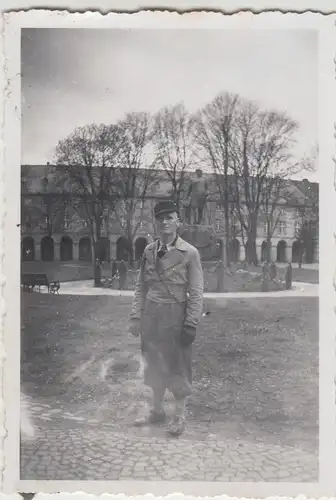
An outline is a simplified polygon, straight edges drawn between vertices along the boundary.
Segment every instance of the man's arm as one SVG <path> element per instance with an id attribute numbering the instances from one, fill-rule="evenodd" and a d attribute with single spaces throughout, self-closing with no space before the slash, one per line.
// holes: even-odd
<path id="1" fill-rule="evenodd" d="M 193 184 L 190 182 L 187 194 L 187 198 L 189 198 L 191 196 L 193 187 Z"/>
<path id="2" fill-rule="evenodd" d="M 203 277 L 203 272 L 201 262 L 200 255 L 197 249 L 195 249 L 187 265 L 188 267 L 188 296 L 185 320 L 185 325 L 196 328 L 200 321 L 203 309 L 203 290 L 204 286 Z"/>
<path id="3" fill-rule="evenodd" d="M 134 293 L 134 295 L 131 312 L 130 319 L 136 321 L 140 321 L 144 307 L 145 302 L 147 293 L 147 287 L 144 280 L 145 262 L 146 260 L 145 251 L 140 262 L 140 267 L 137 278 Z"/>

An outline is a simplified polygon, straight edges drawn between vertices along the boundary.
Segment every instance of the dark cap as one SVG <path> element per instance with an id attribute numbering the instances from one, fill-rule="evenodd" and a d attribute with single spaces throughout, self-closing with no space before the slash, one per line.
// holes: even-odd
<path id="1" fill-rule="evenodd" d="M 161 201 L 156 204 L 154 208 L 154 214 L 155 218 L 156 218 L 164 214 L 171 213 L 175 212 L 178 213 L 178 209 L 176 204 L 174 201 L 170 200 L 164 200 L 166 201 Z"/>

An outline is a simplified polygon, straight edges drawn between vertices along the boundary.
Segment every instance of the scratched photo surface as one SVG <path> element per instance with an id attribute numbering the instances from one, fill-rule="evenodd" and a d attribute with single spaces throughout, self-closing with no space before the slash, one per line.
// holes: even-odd
<path id="1" fill-rule="evenodd" d="M 58 29 L 24 28 L 21 33 L 21 420 L 20 480 L 282 482 L 311 483 L 319 481 L 319 327 L 319 246 L 318 103 L 318 37 L 313 30 Z"/>

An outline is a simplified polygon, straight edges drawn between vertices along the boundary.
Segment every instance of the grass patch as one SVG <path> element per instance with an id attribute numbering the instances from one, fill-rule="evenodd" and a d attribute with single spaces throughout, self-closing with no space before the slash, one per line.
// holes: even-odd
<path id="1" fill-rule="evenodd" d="M 194 349 L 194 391 L 189 401 L 190 425 L 197 429 L 215 432 L 220 435 L 294 445 L 309 449 L 316 449 L 318 434 L 318 298 L 291 298 L 218 299 L 207 301 L 206 306 L 212 313 L 202 319 Z M 131 301 L 130 297 L 92 296 L 49 296 L 45 294 L 25 293 L 22 298 L 22 387 L 28 395 L 81 411 L 87 416 L 107 412 L 110 426 L 122 427 L 138 404 L 148 397 L 148 392 L 142 386 L 137 356 L 139 352 L 139 341 L 128 334 L 127 323 Z M 104 382 L 101 378 L 102 369 L 107 377 Z"/>
<path id="2" fill-rule="evenodd" d="M 66 262 L 54 261 L 56 262 L 43 262 L 37 261 L 33 262 L 22 262 L 22 273 L 45 273 L 49 280 L 58 280 L 62 282 L 89 280 L 93 280 L 93 269 L 92 264 L 80 261 Z M 260 281 L 247 283 L 247 280 L 234 272 L 243 265 L 241 264 L 232 264 L 230 269 L 234 273 L 234 277 L 227 276 L 225 283 L 225 291 L 229 292 L 242 291 L 261 291 L 261 286 Z M 216 263 L 208 262 L 203 262 L 205 291 L 210 292 L 216 292 L 218 276 L 216 269 Z M 293 281 L 318 284 L 319 280 L 319 272 L 315 269 L 306 269 L 293 267 L 293 273 L 292 277 Z M 129 270 L 125 288 L 133 291 L 137 273 L 136 269 Z M 112 264 L 104 263 L 102 270 L 103 275 L 110 278 L 112 274 Z M 256 266 L 248 265 L 248 271 L 254 273 L 260 273 L 262 270 L 261 266 Z M 285 266 L 278 266 L 280 275 L 283 276 L 285 272 Z M 119 283 L 116 279 L 113 286 L 118 289 Z"/>

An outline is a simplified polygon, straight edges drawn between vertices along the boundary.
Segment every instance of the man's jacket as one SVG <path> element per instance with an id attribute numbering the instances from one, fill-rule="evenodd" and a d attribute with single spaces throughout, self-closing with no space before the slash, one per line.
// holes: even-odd
<path id="1" fill-rule="evenodd" d="M 136 284 L 131 314 L 131 319 L 141 319 L 146 300 L 147 299 L 157 302 L 168 303 L 176 302 L 181 304 L 181 307 L 185 307 L 185 325 L 196 327 L 200 320 L 203 308 L 203 272 L 199 252 L 195 247 L 178 237 L 173 248 L 162 258 L 158 260 L 157 253 L 158 241 L 151 243 L 145 248 L 142 258 Z"/>

